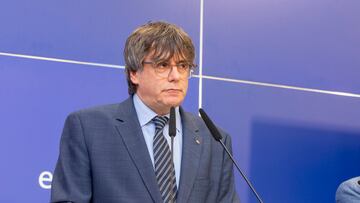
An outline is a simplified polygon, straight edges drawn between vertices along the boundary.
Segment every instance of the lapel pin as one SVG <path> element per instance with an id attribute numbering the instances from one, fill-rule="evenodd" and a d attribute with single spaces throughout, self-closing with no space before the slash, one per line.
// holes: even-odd
<path id="1" fill-rule="evenodd" d="M 200 144 L 200 140 L 197 138 L 195 138 L 195 142 L 198 144 Z"/>

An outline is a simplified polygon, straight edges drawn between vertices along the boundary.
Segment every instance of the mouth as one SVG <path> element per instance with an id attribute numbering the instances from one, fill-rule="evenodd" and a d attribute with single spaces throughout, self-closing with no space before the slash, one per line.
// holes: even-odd
<path id="1" fill-rule="evenodd" d="M 165 89 L 164 92 L 171 93 L 180 93 L 183 91 L 180 89 Z"/>

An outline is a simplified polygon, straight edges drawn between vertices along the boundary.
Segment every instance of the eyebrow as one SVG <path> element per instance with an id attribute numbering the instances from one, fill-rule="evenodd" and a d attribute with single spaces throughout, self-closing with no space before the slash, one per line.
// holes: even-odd
<path id="1" fill-rule="evenodd" d="M 187 63 L 187 61 L 183 59 L 184 60 L 176 61 L 176 63 Z"/>
<path id="2" fill-rule="evenodd" d="M 177 64 L 182 63 L 188 63 L 188 61 L 184 59 L 182 59 L 178 61 L 173 61 Z M 161 63 L 166 62 L 166 63 L 170 63 L 170 59 L 165 60 L 167 59 L 165 59 L 163 60 L 158 61 Z"/>

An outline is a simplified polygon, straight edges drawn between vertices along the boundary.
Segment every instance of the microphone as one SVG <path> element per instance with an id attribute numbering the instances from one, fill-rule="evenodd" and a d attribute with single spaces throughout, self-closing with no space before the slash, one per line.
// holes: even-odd
<path id="1" fill-rule="evenodd" d="M 169 127 L 169 132 L 168 130 L 169 135 L 171 138 L 171 150 L 170 148 L 171 154 L 171 162 L 173 165 L 175 167 L 173 160 L 173 146 L 174 138 L 176 135 L 176 120 L 175 109 L 176 108 L 172 107 L 170 109 Z M 174 199 L 172 199 L 172 203 L 176 202 L 175 201 L 175 194 L 173 194 L 173 190 L 171 190 L 171 194 Z M 171 187 L 174 188 L 173 181 L 171 181 Z M 175 172 L 175 168 L 174 169 Z"/>
<path id="2" fill-rule="evenodd" d="M 225 145 L 221 139 L 222 139 L 222 135 L 221 134 L 218 130 L 214 124 L 201 107 L 199 110 L 201 117 L 205 123 L 210 132 L 216 141 L 220 142 L 223 147 L 235 166 L 250 188 L 260 203 L 264 203 L 263 202 L 258 194 L 255 189 L 245 175 L 241 170 L 236 162 L 230 152 Z"/>
<path id="3" fill-rule="evenodd" d="M 169 126 L 169 135 L 172 139 L 173 138 L 176 136 L 176 123 L 175 108 L 173 107 L 171 107 L 170 110 Z"/>

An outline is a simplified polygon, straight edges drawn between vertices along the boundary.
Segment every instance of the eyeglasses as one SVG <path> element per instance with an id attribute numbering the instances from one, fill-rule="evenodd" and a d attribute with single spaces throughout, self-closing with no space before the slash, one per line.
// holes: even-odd
<path id="1" fill-rule="evenodd" d="M 178 71 L 180 75 L 189 79 L 191 78 L 193 71 L 193 70 L 196 66 L 196 65 L 185 62 L 178 63 L 173 65 L 167 62 L 159 62 L 159 63 L 148 61 L 144 61 L 143 64 L 147 64 L 152 65 L 157 75 L 164 78 L 167 78 L 172 70 L 173 67 L 176 66 Z"/>

